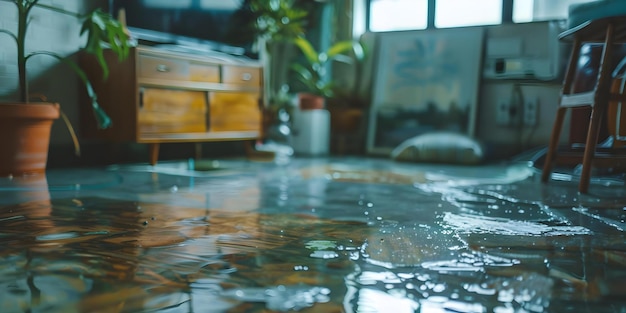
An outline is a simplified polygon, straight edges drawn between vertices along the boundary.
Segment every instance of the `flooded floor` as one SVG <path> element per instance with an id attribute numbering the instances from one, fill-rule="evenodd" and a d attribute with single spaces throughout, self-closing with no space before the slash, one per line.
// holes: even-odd
<path id="1" fill-rule="evenodd" d="M 589 195 L 578 195 L 576 179 L 566 173 L 547 184 L 540 184 L 537 170 L 527 163 L 466 167 L 399 163 L 378 159 L 345 158 L 337 159 L 294 159 L 285 164 L 239 160 L 164 162 L 156 166 L 128 165 L 97 169 L 51 170 L 43 177 L 0 179 L 0 302 L 2 312 L 444 312 L 626 312 L 626 189 L 623 175 L 594 178 Z"/>

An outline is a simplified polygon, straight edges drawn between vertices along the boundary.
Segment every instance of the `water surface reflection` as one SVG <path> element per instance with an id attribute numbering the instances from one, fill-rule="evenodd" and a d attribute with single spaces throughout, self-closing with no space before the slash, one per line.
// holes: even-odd
<path id="1" fill-rule="evenodd" d="M 453 182 L 454 171 L 430 173 L 413 169 L 387 170 L 373 164 L 369 170 L 347 165 L 314 165 L 289 168 L 268 167 L 228 176 L 185 178 L 153 175 L 139 185 L 136 176 L 125 176 L 117 188 L 124 192 L 111 197 L 116 191 L 78 192 L 58 198 L 38 198 L 0 207 L 0 300 L 4 312 L 44 311 L 49 312 L 284 312 L 620 312 L 625 310 L 626 247 L 624 235 L 624 209 L 615 209 L 616 201 L 609 208 L 576 206 L 564 208 L 543 201 L 538 191 L 528 198 L 520 196 L 526 188 L 553 188 L 534 184 L 531 177 L 513 168 L 495 180 L 481 179 L 475 171 L 456 173 L 466 178 Z M 140 191 L 132 201 L 119 195 L 128 193 L 129 181 Z"/>

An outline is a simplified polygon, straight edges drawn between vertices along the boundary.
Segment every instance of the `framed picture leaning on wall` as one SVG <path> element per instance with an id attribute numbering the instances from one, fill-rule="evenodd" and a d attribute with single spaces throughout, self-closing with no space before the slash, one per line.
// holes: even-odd
<path id="1" fill-rule="evenodd" d="M 457 28 L 381 33 L 377 34 L 377 55 L 373 77 L 373 97 L 368 128 L 367 145 L 367 152 L 371 154 L 388 154 L 397 146 L 405 140 L 424 133 L 439 131 L 455 132 L 473 136 L 481 73 L 484 29 L 476 27 Z"/>

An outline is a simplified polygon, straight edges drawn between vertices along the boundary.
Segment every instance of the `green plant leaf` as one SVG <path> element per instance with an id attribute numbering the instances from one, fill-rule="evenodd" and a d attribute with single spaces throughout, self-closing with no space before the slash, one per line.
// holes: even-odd
<path id="1" fill-rule="evenodd" d="M 108 44 L 109 48 L 115 52 L 119 60 L 123 60 L 128 56 L 130 49 L 129 38 L 122 24 L 108 14 L 103 12 L 99 8 L 86 15 L 81 28 L 81 35 L 87 32 L 87 41 L 84 48 L 85 51 L 95 56 L 103 72 L 104 79 L 108 79 L 109 70 L 104 55 L 103 44 Z"/>
<path id="2" fill-rule="evenodd" d="M 312 45 L 306 38 L 302 37 L 298 37 L 294 39 L 294 41 L 295 45 L 299 48 L 309 63 L 312 64 L 319 63 L 320 59 L 318 53 Z"/>
<path id="3" fill-rule="evenodd" d="M 85 86 L 87 94 L 91 100 L 91 104 L 99 129 L 105 129 L 111 126 L 111 120 L 110 118 L 99 105 L 97 101 L 97 96 L 85 72 L 74 62 L 71 59 L 62 57 L 60 55 L 47 51 L 38 51 L 30 54 L 26 57 L 28 59 L 36 55 L 47 55 L 57 59 L 58 60 L 67 65 L 73 70 L 80 79 Z"/>
<path id="4" fill-rule="evenodd" d="M 301 82 L 309 89 L 313 92 L 316 92 L 317 88 L 314 77 L 312 71 L 298 63 L 295 63 L 291 65 L 291 69 L 295 71 L 298 76 L 297 77 L 299 80 Z"/>
<path id="5" fill-rule="evenodd" d="M 328 49 L 327 54 L 329 58 L 332 58 L 338 55 L 351 50 L 353 49 L 354 43 L 353 41 L 342 41 L 334 44 Z"/>
<path id="6" fill-rule="evenodd" d="M 362 45 L 357 41 L 348 40 L 335 43 L 324 52 L 317 52 L 311 43 L 305 37 L 299 37 L 294 39 L 294 43 L 300 50 L 308 63 L 305 65 L 297 63 L 290 67 L 298 74 L 297 78 L 312 92 L 330 98 L 335 96 L 336 85 L 328 75 L 327 70 L 327 63 L 330 61 L 340 62 L 348 64 L 354 64 L 356 59 L 359 63 L 364 57 L 364 53 Z M 346 54 L 352 50 L 353 54 Z"/>
<path id="7" fill-rule="evenodd" d="M 300 64 L 296 63 L 295 63 L 291 65 L 291 68 L 297 73 L 304 79 L 311 80 L 313 77 L 313 75 L 309 69 Z"/>
<path id="8" fill-rule="evenodd" d="M 363 46 L 359 42 L 355 41 L 343 41 L 336 43 L 329 48 L 327 52 L 329 59 L 348 64 L 352 64 L 355 60 L 360 63 L 364 58 L 364 53 Z M 352 51 L 352 55 L 343 54 L 349 51 Z"/>
<path id="9" fill-rule="evenodd" d="M 264 38 L 276 41 L 287 40 L 303 35 L 305 31 L 305 25 L 307 20 L 308 12 L 297 7 L 295 0 L 252 0 L 249 7 L 256 16 L 255 28 L 258 36 Z"/>
<path id="10" fill-rule="evenodd" d="M 359 42 L 354 42 L 353 47 L 353 51 L 355 58 L 358 62 L 362 62 L 365 58 L 366 53 L 363 45 Z"/>
<path id="11" fill-rule="evenodd" d="M 110 118 L 102 108 L 98 105 L 96 101 L 95 100 L 92 104 L 93 108 L 94 106 L 93 112 L 99 129 L 105 129 L 109 128 L 112 124 L 112 122 Z"/>

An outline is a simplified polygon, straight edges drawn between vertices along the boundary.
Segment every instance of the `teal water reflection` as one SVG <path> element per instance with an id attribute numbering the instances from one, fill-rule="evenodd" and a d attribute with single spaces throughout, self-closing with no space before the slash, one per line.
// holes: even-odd
<path id="1" fill-rule="evenodd" d="M 557 197 L 564 190 L 576 189 L 576 184 L 537 185 L 531 169 L 515 166 L 479 169 L 411 166 L 376 162 L 364 163 L 304 161 L 283 167 L 272 164 L 250 164 L 225 174 L 196 176 L 116 170 L 102 171 L 102 185 L 94 175 L 79 176 L 83 183 L 102 188 L 71 189 L 45 188 L 44 184 L 63 185 L 58 176 L 38 181 L 32 189 L 10 190 L 17 201 L 0 206 L 0 302 L 4 312 L 334 312 L 620 312 L 626 309 L 626 291 L 622 285 L 626 274 L 626 244 L 624 226 L 626 204 L 614 198 Z M 36 192 L 18 198 L 17 191 Z M 4 181 L 0 188 L 15 183 Z"/>

